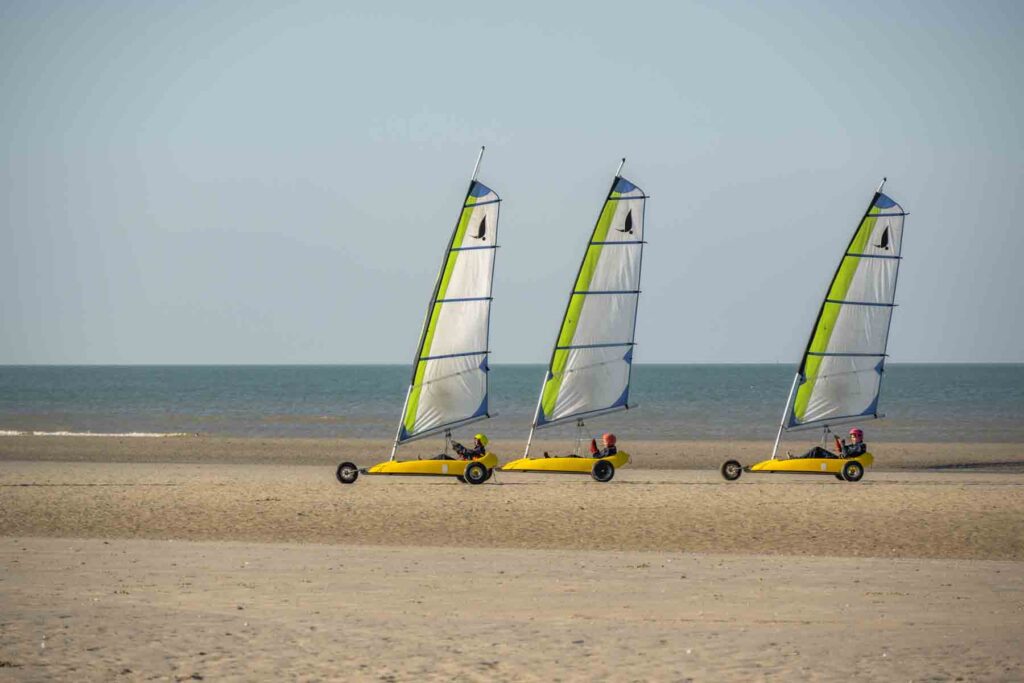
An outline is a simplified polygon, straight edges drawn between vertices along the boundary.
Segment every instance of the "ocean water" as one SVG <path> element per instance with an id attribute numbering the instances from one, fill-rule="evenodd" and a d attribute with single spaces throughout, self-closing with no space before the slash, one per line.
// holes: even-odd
<path id="1" fill-rule="evenodd" d="M 211 435 L 302 437 L 393 437 L 411 371 L 404 365 L 304 366 L 0 366 L 0 432 L 145 433 L 199 433 Z M 593 434 L 612 428 L 625 439 L 773 439 L 795 369 L 790 365 L 639 365 L 634 368 L 632 396 L 638 409 L 596 419 L 586 426 Z M 1024 442 L 1024 365 L 944 364 L 890 364 L 887 369 L 880 406 L 887 418 L 862 424 L 871 440 Z M 491 408 L 499 414 L 481 426 L 465 428 L 455 438 L 465 438 L 478 428 L 495 437 L 526 438 L 544 369 L 541 365 L 495 365 L 491 373 Z M 572 436 L 573 425 L 545 430 L 553 436 Z M 815 441 L 813 432 L 791 438 Z"/>

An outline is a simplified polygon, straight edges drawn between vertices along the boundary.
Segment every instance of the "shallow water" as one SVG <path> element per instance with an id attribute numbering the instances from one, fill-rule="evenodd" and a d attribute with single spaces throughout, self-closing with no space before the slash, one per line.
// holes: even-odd
<path id="1" fill-rule="evenodd" d="M 242 436 L 349 437 L 388 438 L 394 433 L 409 377 L 407 366 L 360 365 L 356 366 L 0 366 L 0 431 L 136 433 L 195 433 Z M 639 406 L 635 411 L 594 420 L 587 428 L 596 432 L 612 428 L 632 438 L 675 439 L 773 439 L 795 368 L 788 365 L 638 365 L 634 368 L 632 398 Z M 954 364 L 888 364 L 880 405 L 887 418 L 865 424 L 870 437 L 898 441 L 1024 441 L 1024 365 Z M 495 365 L 491 373 L 491 407 L 498 415 L 485 424 L 487 433 L 501 437 L 521 436 L 528 430 L 544 368 L 538 365 Z M 573 434 L 573 426 L 553 428 L 552 436 Z"/>

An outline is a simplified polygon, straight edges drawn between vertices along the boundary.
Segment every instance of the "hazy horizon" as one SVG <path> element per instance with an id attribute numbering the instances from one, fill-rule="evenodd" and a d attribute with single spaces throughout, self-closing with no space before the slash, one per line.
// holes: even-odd
<path id="1" fill-rule="evenodd" d="M 356 7 L 315 0 L 285 6 L 261 0 L 252 3 L 8 2 L 0 10 L 1 142 L 6 153 L 0 226 L 7 248 L 0 251 L 0 364 L 60 365 L 405 364 L 412 358 L 439 263 L 480 145 L 488 145 L 479 177 L 502 196 L 491 337 L 492 363 L 546 363 L 586 239 L 620 157 L 628 157 L 623 174 L 649 194 L 636 363 L 797 363 L 836 263 L 882 176 L 887 193 L 908 211 L 889 363 L 1024 362 L 1019 256 L 1024 250 L 1019 197 L 1024 196 L 1023 4 L 1013 2 L 861 4 L 703 2 L 588 5 L 584 12 L 556 4 L 405 3 Z"/>

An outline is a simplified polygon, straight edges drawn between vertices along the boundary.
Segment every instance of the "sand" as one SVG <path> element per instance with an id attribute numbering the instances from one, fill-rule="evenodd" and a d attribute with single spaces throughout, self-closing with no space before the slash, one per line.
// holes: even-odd
<path id="1" fill-rule="evenodd" d="M 726 484 L 713 468 L 725 453 L 758 453 L 764 444 L 636 443 L 644 458 L 680 458 L 697 469 L 622 469 L 609 485 L 574 476 L 499 474 L 496 482 L 472 488 L 449 479 L 364 477 L 348 488 L 334 481 L 333 464 L 345 457 L 367 465 L 366 442 L 0 437 L 0 680 L 233 680 L 272 679 L 322 680 L 1022 680 L 1024 674 L 1024 475 L 1017 470 L 1019 445 L 886 447 L 890 467 L 870 470 L 858 485 L 820 477 L 761 475 Z"/>
<path id="2" fill-rule="evenodd" d="M 152 438 L 64 436 L 0 436 L 0 460 L 46 460 L 76 462 L 152 462 L 250 464 L 329 465 L 348 459 L 362 466 L 388 459 L 392 444 L 387 440 L 343 439 L 240 438 L 199 436 Z M 932 468 L 969 469 L 1024 472 L 1024 443 L 940 443 L 869 443 L 876 457 L 875 471 L 915 470 Z M 627 441 L 619 444 L 633 456 L 632 469 L 717 469 L 725 459 L 735 458 L 746 464 L 770 457 L 771 442 L 760 441 Z M 489 447 L 504 463 L 520 456 L 524 441 L 494 439 Z M 402 447 L 400 457 L 409 458 L 437 453 L 438 442 L 427 440 Z M 571 441 L 538 439 L 534 452 L 567 453 L 573 445 Z M 808 440 L 784 444 L 781 451 L 802 452 L 815 443 L 813 434 Z"/>
<path id="3" fill-rule="evenodd" d="M 174 680 L 579 681 L 866 680 L 889 681 L 1020 680 L 1024 673 L 1019 643 L 1024 636 L 1024 586 L 1019 563 L 983 561 L 779 558 L 671 553 L 468 549 L 443 552 L 436 549 L 313 545 L 0 538 L 2 636 L 0 680 Z"/>

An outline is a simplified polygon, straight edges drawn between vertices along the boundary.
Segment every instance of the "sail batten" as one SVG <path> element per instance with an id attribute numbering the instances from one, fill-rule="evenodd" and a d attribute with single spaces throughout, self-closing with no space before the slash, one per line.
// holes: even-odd
<path id="1" fill-rule="evenodd" d="M 540 428 L 628 408 L 628 399 L 640 284 L 646 193 L 618 174 L 613 181 L 589 239 L 572 287 L 538 401 L 532 428 Z"/>
<path id="2" fill-rule="evenodd" d="M 843 254 L 823 300 L 802 357 L 781 428 L 789 430 L 859 419 L 871 419 L 878 416 L 878 403 L 892 315 L 895 308 L 895 292 L 901 253 L 904 218 L 907 214 L 895 201 L 879 191 L 874 196 Z"/>
<path id="3" fill-rule="evenodd" d="M 445 251 L 427 311 L 412 369 L 412 376 L 395 443 L 397 445 L 488 417 L 488 382 L 489 328 L 500 197 L 490 188 L 475 179 L 475 171 L 460 213 Z"/>

